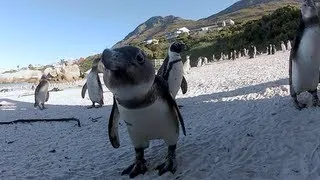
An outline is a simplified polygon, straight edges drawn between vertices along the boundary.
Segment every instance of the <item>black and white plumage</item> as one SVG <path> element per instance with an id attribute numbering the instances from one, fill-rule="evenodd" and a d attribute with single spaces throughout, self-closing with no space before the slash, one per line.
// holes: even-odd
<path id="1" fill-rule="evenodd" d="M 157 75 L 158 75 L 164 78 L 168 83 L 170 91 L 173 97 L 175 98 L 180 88 L 181 88 L 183 94 L 187 93 L 187 82 L 184 76 L 183 66 L 182 59 L 180 55 L 180 54 L 186 46 L 183 43 L 179 42 L 175 42 L 170 45 L 168 50 L 168 54 L 159 70 L 158 69 Z"/>
<path id="2" fill-rule="evenodd" d="M 46 109 L 45 108 L 44 104 L 48 101 L 49 97 L 49 86 L 50 84 L 46 76 L 44 75 L 43 74 L 40 80 L 40 81 L 35 90 L 35 100 L 34 107 L 38 107 L 42 110 Z"/>
<path id="3" fill-rule="evenodd" d="M 138 48 L 131 46 L 127 46 L 111 50 L 105 49 L 102 55 L 102 61 L 105 67 L 104 76 L 104 80 L 106 87 L 114 94 L 114 100 L 112 109 L 109 120 L 108 131 L 110 142 L 114 148 L 119 148 L 120 144 L 118 130 L 118 124 L 120 119 L 125 121 L 131 141 L 134 146 L 136 154 L 136 161 L 122 172 L 123 175 L 127 174 L 132 178 L 147 171 L 146 162 L 144 158 L 144 149 L 149 146 L 149 141 L 155 139 L 163 139 L 168 147 L 168 153 L 166 161 L 157 167 L 159 171 L 159 176 L 168 171 L 175 173 L 177 166 L 175 155 L 175 150 L 179 135 L 179 123 L 181 126 L 184 134 L 186 134 L 183 119 L 176 103 L 169 90 L 168 83 L 161 76 L 155 75 L 155 71 L 152 65 L 146 57 L 145 53 Z"/>
<path id="4" fill-rule="evenodd" d="M 317 88 L 319 80 L 320 54 L 319 50 L 320 44 L 320 30 L 318 13 L 313 0 L 305 0 L 301 8 L 301 17 L 300 24 L 297 31 L 296 35 L 290 55 L 289 62 L 289 77 L 290 93 L 295 105 L 297 109 L 301 110 L 301 109 L 306 107 L 308 105 L 300 103 L 297 99 L 297 95 L 303 92 L 307 91 L 312 94 L 314 106 L 319 106 L 319 102 L 317 92 Z"/>
<path id="5" fill-rule="evenodd" d="M 88 75 L 86 83 L 83 86 L 81 93 L 82 98 L 85 98 L 86 91 L 88 90 L 88 94 L 90 99 L 92 102 L 92 106 L 88 107 L 89 108 L 98 108 L 103 106 L 104 104 L 103 94 L 103 90 L 100 79 L 99 74 L 100 72 L 101 74 L 104 70 L 104 68 L 100 58 L 99 59 L 95 59 L 93 62 L 91 70 Z M 100 104 L 97 106 L 94 104 L 96 103 Z"/>
<path id="6" fill-rule="evenodd" d="M 87 77 L 87 81 L 86 82 L 83 86 L 81 93 L 82 98 L 85 98 L 86 91 L 88 90 L 89 97 L 92 102 L 92 106 L 88 107 L 89 108 L 98 108 L 103 106 L 104 104 L 103 94 L 103 90 L 100 79 L 99 74 L 100 73 L 104 71 L 100 68 L 103 68 L 103 66 L 100 60 L 101 59 L 95 59 L 92 65 L 92 68 Z M 96 106 L 95 107 L 95 103 L 97 103 L 100 105 Z"/>

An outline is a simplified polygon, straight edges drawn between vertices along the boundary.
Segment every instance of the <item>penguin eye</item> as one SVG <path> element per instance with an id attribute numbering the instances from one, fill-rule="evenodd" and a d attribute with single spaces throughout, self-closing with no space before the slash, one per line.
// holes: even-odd
<path id="1" fill-rule="evenodd" d="M 140 63 L 140 64 L 144 62 L 145 58 L 144 60 L 144 57 L 142 53 L 140 53 L 136 56 L 136 61 L 137 59 L 138 63 Z"/>

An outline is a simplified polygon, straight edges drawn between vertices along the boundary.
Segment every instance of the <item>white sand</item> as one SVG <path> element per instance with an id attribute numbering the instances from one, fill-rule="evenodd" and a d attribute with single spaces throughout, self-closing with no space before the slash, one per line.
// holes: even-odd
<path id="1" fill-rule="evenodd" d="M 249 179 L 272 179 L 287 180 L 319 179 L 320 167 L 320 109 L 312 107 L 301 111 L 296 110 L 289 95 L 288 86 L 288 53 L 279 52 L 273 56 L 262 55 L 255 59 L 242 59 L 234 62 L 228 61 L 191 69 L 191 73 L 187 77 L 189 88 L 187 95 L 178 94 L 178 104 L 185 105 L 181 110 L 187 128 L 187 137 L 181 134 L 177 151 L 178 169 L 175 175 L 168 173 L 160 177 L 154 169 L 158 164 L 163 162 L 167 151 L 166 147 L 161 140 L 152 141 L 150 148 L 146 150 L 146 156 L 148 171 L 145 175 L 140 175 L 135 179 L 204 179 L 213 180 L 234 179 L 238 180 Z M 0 102 L 12 103 L 0 108 L 0 121 L 10 121 L 21 118 L 42 118 L 75 117 L 81 119 L 82 127 L 77 127 L 75 122 L 32 123 L 7 125 L 0 125 L 0 179 L 128 179 L 128 176 L 120 176 L 122 170 L 132 163 L 134 159 L 134 151 L 128 136 L 126 128 L 122 120 L 120 127 L 120 135 L 121 147 L 117 149 L 112 148 L 107 135 L 107 125 L 112 102 L 112 97 L 109 91 L 105 88 L 105 107 L 98 109 L 85 109 L 91 103 L 88 98 L 84 99 L 80 98 L 81 88 L 76 88 L 51 93 L 47 110 L 41 111 L 33 108 L 33 96 L 23 96 L 19 98 L 19 94 L 0 94 Z M 305 95 L 299 99 L 305 99 L 311 101 L 311 96 Z M 90 120 L 101 116 L 103 117 L 95 121 Z"/>

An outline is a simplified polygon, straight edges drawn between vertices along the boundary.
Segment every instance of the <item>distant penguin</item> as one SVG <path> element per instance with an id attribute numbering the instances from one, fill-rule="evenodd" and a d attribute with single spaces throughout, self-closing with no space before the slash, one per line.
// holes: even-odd
<path id="1" fill-rule="evenodd" d="M 287 50 L 290 51 L 291 51 L 292 47 L 291 42 L 289 39 L 287 42 Z"/>
<path id="2" fill-rule="evenodd" d="M 243 49 L 244 53 L 243 51 L 244 57 L 248 57 L 248 52 L 246 48 Z"/>
<path id="3" fill-rule="evenodd" d="M 232 60 L 236 60 L 237 56 L 237 53 L 235 49 L 232 54 Z"/>
<path id="4" fill-rule="evenodd" d="M 207 65 L 208 63 L 208 61 L 207 57 L 204 57 L 203 60 L 203 65 Z"/>
<path id="5" fill-rule="evenodd" d="M 35 100 L 34 107 L 38 107 L 42 110 L 46 109 L 45 108 L 44 104 L 48 101 L 49 97 L 49 93 L 48 89 L 50 84 L 46 76 L 44 75 L 43 74 L 40 80 L 40 81 L 35 90 Z"/>
<path id="6" fill-rule="evenodd" d="M 197 61 L 197 67 L 201 67 L 202 65 L 202 57 L 199 57 Z"/>
<path id="7" fill-rule="evenodd" d="M 255 58 L 257 54 L 257 51 L 255 46 L 251 45 L 249 51 L 249 58 Z"/>
<path id="8" fill-rule="evenodd" d="M 275 54 L 277 50 L 275 45 L 273 43 L 272 48 L 272 54 Z"/>
<path id="9" fill-rule="evenodd" d="M 290 93 L 293 100 L 296 108 L 300 110 L 306 107 L 308 105 L 300 103 L 297 99 L 297 96 L 302 92 L 308 91 L 312 96 L 313 102 L 313 106 L 319 106 L 319 101 L 317 93 L 317 88 L 319 81 L 320 54 L 319 48 L 320 46 L 320 30 L 318 12 L 316 8 L 313 0 L 305 0 L 301 8 L 301 17 L 299 26 L 296 35 L 293 48 L 291 51 L 289 61 L 289 77 Z"/>
<path id="10" fill-rule="evenodd" d="M 147 170 L 146 161 L 144 157 L 144 150 L 149 147 L 149 141 L 156 139 L 163 139 L 168 147 L 168 153 L 165 161 L 156 168 L 159 176 L 167 172 L 175 173 L 177 168 L 176 149 L 179 136 L 179 123 L 185 136 L 186 134 L 183 119 L 175 100 L 171 95 L 168 84 L 161 76 L 155 75 L 153 66 L 147 58 L 143 51 L 133 46 L 124 46 L 113 50 L 105 49 L 102 55 L 102 61 L 105 67 L 104 77 L 105 85 L 113 93 L 113 104 L 109 119 L 108 130 L 109 140 L 114 148 L 120 148 L 119 134 L 118 132 L 119 120 L 124 120 L 130 138 L 135 150 L 135 161 L 127 168 L 122 173 L 122 175 L 128 175 L 131 179 L 141 174 L 145 174 Z M 170 49 L 171 53 L 176 51 L 175 46 Z M 170 54 L 170 58 L 174 58 Z"/>
<path id="11" fill-rule="evenodd" d="M 103 71 L 101 70 L 99 71 L 100 61 L 100 59 L 95 59 L 93 62 L 91 70 L 87 77 L 87 81 L 86 82 L 83 86 L 81 94 L 82 98 L 85 98 L 85 94 L 88 88 L 88 91 L 89 97 L 92 102 L 92 106 L 88 107 L 89 108 L 99 108 L 103 106 L 104 105 L 103 90 L 100 79 L 99 74 L 99 72 L 102 73 Z M 97 103 L 100 105 L 96 106 L 95 107 L 95 103 Z"/>
<path id="12" fill-rule="evenodd" d="M 281 49 L 284 53 L 286 50 L 286 46 L 284 42 L 282 40 L 281 43 Z"/>
<path id="13" fill-rule="evenodd" d="M 238 51 L 238 53 L 237 58 L 241 58 L 242 56 L 241 51 Z"/>
<path id="14" fill-rule="evenodd" d="M 190 62 L 190 56 L 186 56 L 186 60 L 184 64 L 183 65 L 184 74 L 189 74 L 191 69 Z"/>
<path id="15" fill-rule="evenodd" d="M 272 51 L 273 47 L 271 43 L 269 46 L 269 47 L 268 51 L 269 49 L 268 54 L 269 55 L 273 54 L 272 53 Z"/>
<path id="16" fill-rule="evenodd" d="M 220 60 L 220 61 L 224 60 L 224 55 L 221 51 Z"/>
<path id="17" fill-rule="evenodd" d="M 216 61 L 215 56 L 213 53 L 212 58 L 212 62 L 215 62 Z"/>
<path id="18" fill-rule="evenodd" d="M 181 42 L 175 42 L 170 45 L 168 50 L 168 54 L 165 60 L 159 70 L 157 74 L 165 79 L 168 83 L 170 91 L 171 92 L 173 97 L 175 98 L 181 86 L 182 93 L 185 94 L 187 91 L 187 82 L 184 76 L 182 59 L 180 54 L 185 48 L 185 44 Z"/>

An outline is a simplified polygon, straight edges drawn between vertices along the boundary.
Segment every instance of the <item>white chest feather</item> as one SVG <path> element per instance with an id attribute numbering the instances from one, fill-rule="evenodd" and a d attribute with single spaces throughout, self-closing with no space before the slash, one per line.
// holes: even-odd
<path id="1" fill-rule="evenodd" d="M 177 117 L 175 112 L 171 110 L 165 101 L 158 99 L 151 105 L 145 108 L 139 109 L 127 109 L 118 104 L 120 115 L 120 119 L 126 122 L 129 134 L 135 147 L 144 147 L 148 146 L 149 140 L 158 139 L 163 139 L 169 144 L 176 144 L 179 133 L 177 124 Z"/>
<path id="2" fill-rule="evenodd" d="M 296 93 L 299 93 L 305 91 L 312 90 L 316 89 L 319 81 L 320 54 L 319 48 L 320 46 L 320 32 L 318 28 L 309 28 L 305 31 L 301 40 L 297 54 L 296 59 L 293 60 L 292 65 L 292 79 L 293 87 Z"/>
<path id="3" fill-rule="evenodd" d="M 87 81 L 87 87 L 90 100 L 94 102 L 100 102 L 100 101 L 102 98 L 102 93 L 103 93 L 101 89 L 97 78 L 99 78 L 97 74 L 98 73 L 91 72 L 88 74 Z"/>

